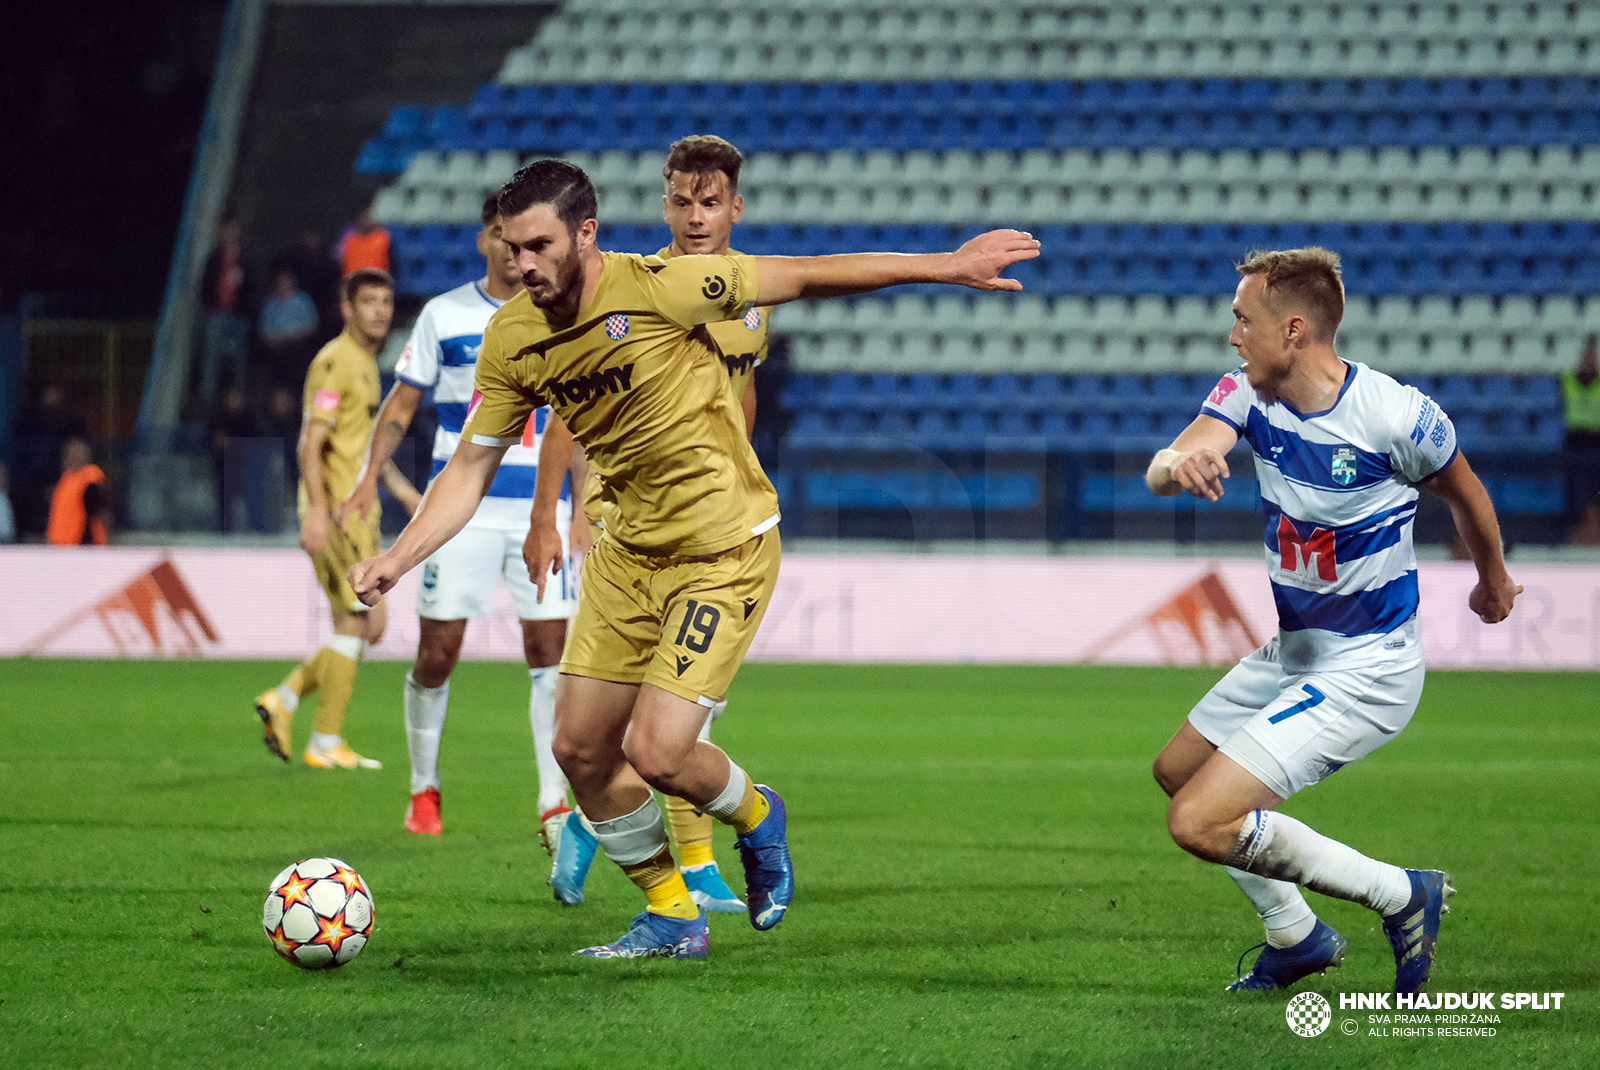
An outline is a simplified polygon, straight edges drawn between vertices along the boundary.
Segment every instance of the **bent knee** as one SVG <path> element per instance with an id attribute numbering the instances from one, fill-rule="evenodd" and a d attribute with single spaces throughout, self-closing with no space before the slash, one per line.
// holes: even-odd
<path id="1" fill-rule="evenodd" d="M 1188 804 L 1186 800 L 1175 798 L 1169 805 L 1166 816 L 1169 835 L 1178 846 L 1190 853 L 1209 861 L 1220 861 L 1226 854 L 1227 846 L 1231 839 L 1227 834 L 1225 824 L 1219 824 L 1199 807 Z"/>

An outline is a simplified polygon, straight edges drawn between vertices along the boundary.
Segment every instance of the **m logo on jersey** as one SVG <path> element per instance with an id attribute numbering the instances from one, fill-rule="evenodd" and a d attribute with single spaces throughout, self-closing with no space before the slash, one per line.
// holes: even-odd
<path id="1" fill-rule="evenodd" d="M 1333 451 L 1331 463 L 1331 474 L 1333 481 L 1341 486 L 1348 486 L 1356 480 L 1357 474 L 1357 462 L 1354 450 L 1347 448 L 1338 448 Z"/>
<path id="2" fill-rule="evenodd" d="M 1312 578 L 1313 570 L 1317 579 L 1330 582 L 1337 580 L 1336 543 L 1334 531 L 1314 527 L 1309 536 L 1302 539 L 1289 517 L 1281 515 L 1277 533 L 1280 550 L 1280 568 L 1284 571 Z"/>
<path id="3" fill-rule="evenodd" d="M 748 330 L 755 331 L 759 330 L 761 323 L 761 314 L 759 309 L 751 308 L 745 315 L 743 319 L 744 324 Z"/>
<path id="4" fill-rule="evenodd" d="M 716 300 L 722 297 L 727 291 L 727 282 L 720 276 L 704 277 L 705 284 L 702 288 L 701 293 L 707 300 Z"/>
<path id="5" fill-rule="evenodd" d="M 631 389 L 631 376 L 635 365 L 631 363 L 625 366 L 608 368 L 589 374 L 549 384 L 549 392 L 559 401 L 566 404 L 578 404 L 609 394 L 625 392 Z"/>
<path id="6" fill-rule="evenodd" d="M 722 361 L 726 367 L 730 376 L 743 374 L 753 369 L 756 363 L 756 353 L 737 355 L 722 355 Z"/>
<path id="7" fill-rule="evenodd" d="M 626 315 L 620 314 L 613 314 L 605 320 L 605 331 L 608 337 L 614 341 L 620 341 L 629 333 L 629 321 Z"/>
<path id="8" fill-rule="evenodd" d="M 1237 389 L 1238 383 L 1231 375 L 1221 377 L 1208 398 L 1208 402 L 1213 405 L 1221 405 L 1229 395 Z"/>

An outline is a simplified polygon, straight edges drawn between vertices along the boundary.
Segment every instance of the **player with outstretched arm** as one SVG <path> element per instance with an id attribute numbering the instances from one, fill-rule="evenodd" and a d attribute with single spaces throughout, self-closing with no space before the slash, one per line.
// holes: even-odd
<path id="1" fill-rule="evenodd" d="M 703 957 L 709 942 L 705 916 L 690 896 L 670 851 L 661 812 L 650 788 L 681 797 L 735 829 L 745 870 L 748 913 L 756 929 L 769 929 L 783 918 L 794 892 L 783 799 L 698 736 L 709 709 L 722 700 L 766 610 L 779 571 L 778 500 L 748 441 L 727 374 L 703 325 L 795 299 L 860 293 L 898 283 L 939 282 L 990 290 L 1022 288 L 998 273 L 1039 251 L 1031 236 L 1015 231 L 989 231 L 948 254 L 872 253 L 817 257 L 679 256 L 667 260 L 598 250 L 595 189 L 581 169 L 560 160 L 527 164 L 500 192 L 502 232 L 522 268 L 525 290 L 492 318 L 478 363 L 477 392 L 457 453 L 429 489 L 419 512 L 391 550 L 352 569 L 352 585 L 374 600 L 464 524 L 530 412 L 548 402 L 563 420 L 547 427 L 539 464 L 565 468 L 574 436 L 601 477 L 605 532 L 584 565 L 579 611 L 572 623 L 558 690 L 555 752 L 604 850 L 645 893 L 649 904 L 620 939 L 578 952 L 592 957 Z M 536 489 L 528 555 L 530 574 L 542 578 L 562 557 L 553 490 Z"/>
<path id="2" fill-rule="evenodd" d="M 1418 590 L 1412 527 L 1420 486 L 1447 502 L 1479 574 L 1468 604 L 1486 623 L 1503 621 L 1520 591 L 1506 571 L 1493 503 L 1459 450 L 1449 417 L 1425 394 L 1335 352 L 1335 334 L 1345 306 L 1338 256 L 1324 249 L 1254 252 L 1240 265 L 1230 338 L 1244 365 L 1220 380 L 1192 424 L 1152 460 L 1145 479 L 1155 494 L 1219 499 L 1230 472 L 1225 456 L 1242 436 L 1254 450 L 1265 518 L 1266 559 L 1280 622 L 1277 637 L 1243 659 L 1200 701 L 1154 762 L 1154 777 L 1170 797 L 1166 823 L 1175 843 L 1200 858 L 1226 866 L 1265 924 L 1267 941 L 1251 972 L 1229 986 L 1230 990 L 1275 989 L 1342 963 L 1347 943 L 1304 900 L 1300 887 L 1365 905 L 1378 913 L 1396 960 L 1396 993 L 1415 993 L 1429 976 L 1442 913 L 1454 889 L 1444 871 L 1403 868 L 1370 858 L 1275 810 L 1283 801 L 1394 738 L 1409 721 L 1423 692 L 1424 662 L 1417 622 Z"/>

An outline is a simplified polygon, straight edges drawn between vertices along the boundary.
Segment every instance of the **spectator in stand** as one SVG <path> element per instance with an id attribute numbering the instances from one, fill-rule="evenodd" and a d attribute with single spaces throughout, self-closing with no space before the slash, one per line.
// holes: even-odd
<path id="1" fill-rule="evenodd" d="M 22 408 L 16 426 L 18 463 L 17 493 L 13 500 L 16 506 L 19 531 L 25 535 L 43 536 L 46 531 L 51 488 L 57 478 L 63 448 L 69 439 L 86 437 L 87 426 L 83 416 L 71 405 L 63 388 L 53 382 L 41 387 L 35 404 Z"/>
<path id="2" fill-rule="evenodd" d="M 69 439 L 63 450 L 61 462 L 62 474 L 52 493 L 46 540 L 53 545 L 107 545 L 112 505 L 103 470 L 93 463 L 89 444 L 80 438 Z"/>
<path id="3" fill-rule="evenodd" d="M 243 382 L 247 373 L 251 330 L 250 319 L 251 279 L 246 261 L 241 224 L 237 218 L 229 217 L 219 224 L 215 246 L 207 261 L 202 281 L 202 305 L 204 312 L 203 347 L 200 391 L 202 401 L 208 405 L 214 400 L 219 379 L 219 367 L 227 361 L 229 374 L 234 382 Z"/>
<path id="4" fill-rule="evenodd" d="M 1566 430 L 1564 443 L 1566 456 L 1568 512 L 1573 524 L 1570 535 L 1572 542 L 1584 545 L 1600 545 L 1600 356 L 1595 335 L 1590 334 L 1581 353 L 1576 369 L 1561 375 Z"/>
<path id="5" fill-rule="evenodd" d="M 286 268 L 276 271 L 272 292 L 262 304 L 256 325 L 261 355 L 270 384 L 289 384 L 301 379 L 312 355 L 319 323 L 319 315 L 313 300 L 301 289 L 294 273 Z"/>
<path id="6" fill-rule="evenodd" d="M 293 271 L 302 289 L 310 296 L 317 309 L 320 322 L 317 340 L 319 344 L 335 336 L 342 328 L 342 318 L 339 311 L 339 273 L 332 250 L 328 246 L 322 232 L 314 228 L 305 228 L 298 235 L 296 243 L 281 254 L 277 266 Z"/>
<path id="7" fill-rule="evenodd" d="M 298 477 L 297 445 L 302 421 L 299 394 L 285 386 L 277 385 L 271 389 L 263 427 L 264 435 L 277 449 L 279 462 L 272 466 L 276 471 L 276 478 L 269 484 L 267 500 L 269 521 L 266 531 L 279 532 L 286 514 L 294 512 Z"/>
<path id="8" fill-rule="evenodd" d="M 224 534 L 241 530 L 235 516 L 237 502 L 244 502 L 250 529 L 258 531 L 267 531 L 265 504 L 268 490 L 262 477 L 265 448 L 270 448 L 270 443 L 262 442 L 258 420 L 249 407 L 245 391 L 240 385 L 230 385 L 213 415 L 210 429 L 220 529 Z"/>
<path id="9" fill-rule="evenodd" d="M 386 272 L 390 272 L 390 236 L 386 229 L 376 222 L 368 209 L 363 209 L 353 224 L 342 235 L 336 248 L 342 277 L 346 277 L 363 268 L 373 268 Z"/>
<path id="10" fill-rule="evenodd" d="M 0 464 L 0 544 L 13 543 L 17 538 L 17 530 L 14 511 L 9 496 L 9 473 L 4 464 Z"/>

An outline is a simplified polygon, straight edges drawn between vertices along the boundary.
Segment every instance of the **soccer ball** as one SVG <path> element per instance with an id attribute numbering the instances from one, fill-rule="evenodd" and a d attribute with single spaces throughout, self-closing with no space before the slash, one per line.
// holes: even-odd
<path id="1" fill-rule="evenodd" d="M 307 969 L 325 969 L 343 965 L 356 957 L 368 941 L 374 922 L 373 900 L 365 881 L 349 866 L 337 858 L 319 857 L 303 860 L 284 869 L 272 880 L 264 906 L 263 926 L 276 952 L 294 965 Z"/>

